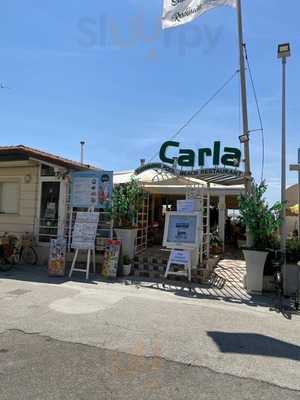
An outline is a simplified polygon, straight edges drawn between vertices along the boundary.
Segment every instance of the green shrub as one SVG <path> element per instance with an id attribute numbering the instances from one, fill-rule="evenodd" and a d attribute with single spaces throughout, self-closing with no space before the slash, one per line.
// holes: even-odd
<path id="1" fill-rule="evenodd" d="M 133 177 L 129 183 L 116 186 L 113 191 L 113 215 L 115 227 L 124 228 L 135 228 L 137 219 L 137 214 L 141 206 L 142 196 L 142 189 L 137 179 Z"/>
<path id="2" fill-rule="evenodd" d="M 265 182 L 258 185 L 254 183 L 252 183 L 250 192 L 245 195 L 242 195 L 240 199 L 240 207 L 241 223 L 248 228 L 250 234 L 253 240 L 253 248 L 259 250 L 264 250 L 273 246 L 273 244 L 276 239 L 281 222 L 281 215 L 282 207 L 281 203 L 277 202 L 271 207 L 268 204 L 264 196 L 267 189 Z"/>

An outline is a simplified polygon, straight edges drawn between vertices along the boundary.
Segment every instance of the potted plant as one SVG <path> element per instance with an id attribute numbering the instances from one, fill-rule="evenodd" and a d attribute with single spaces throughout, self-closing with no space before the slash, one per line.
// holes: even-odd
<path id="1" fill-rule="evenodd" d="M 247 273 L 246 280 L 246 288 L 249 293 L 261 293 L 263 288 L 263 280 L 264 268 L 268 253 L 267 249 L 271 247 L 278 232 L 281 222 L 281 215 L 282 207 L 281 203 L 277 202 L 270 208 L 264 197 L 267 187 L 264 181 L 259 185 L 252 183 L 250 192 L 240 197 L 240 209 L 241 221 L 248 229 L 251 236 L 252 246 L 243 250 L 245 256 Z"/>
<path id="2" fill-rule="evenodd" d="M 132 265 L 132 261 L 129 257 L 125 255 L 123 258 L 123 275 L 125 276 L 129 276 L 131 272 Z"/>
<path id="3" fill-rule="evenodd" d="M 142 189 L 136 178 L 132 178 L 129 183 L 119 185 L 114 188 L 113 195 L 113 215 L 115 231 L 118 239 L 122 241 L 122 249 L 123 255 L 133 258 L 135 254 L 135 246 L 137 235 L 137 219 L 138 213 L 141 207 Z"/>

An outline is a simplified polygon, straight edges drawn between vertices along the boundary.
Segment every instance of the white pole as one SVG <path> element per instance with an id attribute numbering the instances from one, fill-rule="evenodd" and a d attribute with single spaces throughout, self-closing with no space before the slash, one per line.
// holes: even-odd
<path id="1" fill-rule="evenodd" d="M 287 233 L 286 226 L 286 57 L 283 57 L 282 60 L 282 130 L 281 163 L 281 201 L 283 206 L 282 211 L 281 236 L 281 249 L 284 259 L 283 271 L 284 293 L 286 293 L 287 289 L 287 277 L 286 254 L 286 237 Z"/>
<path id="2" fill-rule="evenodd" d="M 250 190 L 251 176 L 250 156 L 249 143 L 249 139 L 248 134 L 249 134 L 248 117 L 247 94 L 246 80 L 245 65 L 244 44 L 243 31 L 243 24 L 242 13 L 241 0 L 237 0 L 237 12 L 238 22 L 239 44 L 240 66 L 241 97 L 242 103 L 243 129 L 243 135 L 247 135 L 244 137 L 248 137 L 244 142 L 244 150 L 245 172 L 245 181 L 246 191 Z"/>
<path id="3" fill-rule="evenodd" d="M 239 45 L 240 67 L 241 98 L 242 102 L 243 131 L 244 141 L 244 160 L 245 166 L 244 168 L 245 186 L 246 193 L 249 193 L 251 189 L 251 170 L 250 157 L 249 134 L 248 114 L 247 93 L 246 79 L 245 62 L 244 45 L 243 28 L 243 24 L 242 11 L 241 0 L 237 0 L 237 11 L 238 23 Z M 246 225 L 246 235 L 247 245 L 249 248 L 252 244 L 251 236 L 248 228 Z"/>
<path id="4" fill-rule="evenodd" d="M 80 144 L 81 146 L 81 150 L 80 161 L 82 165 L 84 162 L 84 149 L 85 141 L 81 141 Z"/>

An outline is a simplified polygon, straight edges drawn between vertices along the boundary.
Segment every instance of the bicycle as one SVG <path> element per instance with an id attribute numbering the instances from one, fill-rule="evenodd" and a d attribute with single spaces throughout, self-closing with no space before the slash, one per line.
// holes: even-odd
<path id="1" fill-rule="evenodd" d="M 27 265 L 36 265 L 38 260 L 37 254 L 33 246 L 33 236 L 27 233 L 20 237 L 13 234 L 9 234 L 5 233 L 1 239 L 0 237 L 0 271 L 5 272 L 11 270 L 12 266 L 21 263 Z"/>

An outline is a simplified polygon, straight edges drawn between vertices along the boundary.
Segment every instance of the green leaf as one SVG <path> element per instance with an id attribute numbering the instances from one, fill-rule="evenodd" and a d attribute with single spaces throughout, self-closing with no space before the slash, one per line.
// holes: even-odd
<path id="1" fill-rule="evenodd" d="M 282 219 L 281 217 L 282 213 L 282 203 L 276 202 L 271 208 L 266 201 L 264 195 L 267 189 L 265 182 L 258 185 L 252 182 L 252 184 L 250 192 L 240 197 L 240 208 L 241 222 L 249 229 L 254 241 L 254 248 L 263 249 L 270 246 L 270 245 L 278 236 L 279 227 L 280 227 Z"/>

